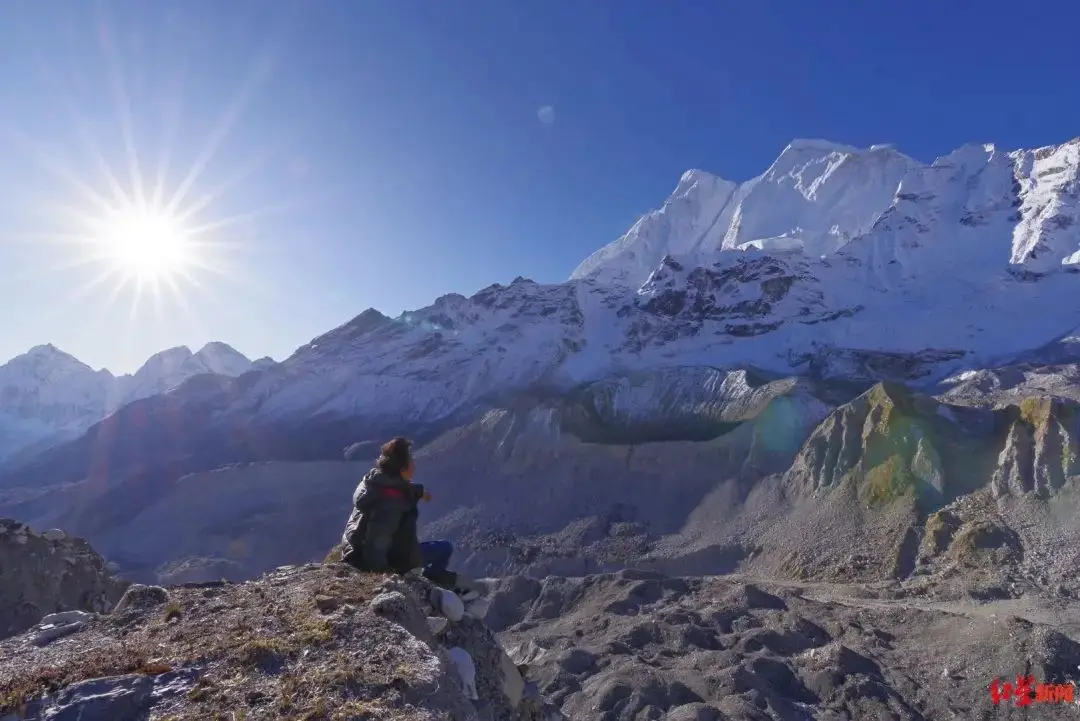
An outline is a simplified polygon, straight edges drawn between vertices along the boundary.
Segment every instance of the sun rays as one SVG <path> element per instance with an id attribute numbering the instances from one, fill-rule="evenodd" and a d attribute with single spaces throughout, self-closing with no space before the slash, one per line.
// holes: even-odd
<path id="1" fill-rule="evenodd" d="M 37 214 L 42 222 L 29 235 L 33 247 L 55 246 L 51 263 L 36 266 L 32 274 L 43 280 L 51 274 L 78 269 L 81 280 L 59 298 L 49 314 L 61 315 L 79 304 L 94 303 L 103 318 L 119 303 L 129 303 L 129 321 L 144 309 L 153 309 L 160 322 L 166 304 L 178 309 L 196 326 L 200 325 L 190 305 L 198 293 L 214 299 L 223 282 L 243 284 L 262 294 L 256 279 L 245 273 L 244 252 L 250 250 L 252 221 L 295 205 L 286 201 L 257 209 L 238 207 L 229 195 L 241 185 L 258 177 L 281 148 L 258 148 L 237 162 L 235 151 L 224 163 L 219 160 L 255 95 L 272 76 L 274 66 L 267 51 L 256 54 L 235 91 L 210 116 L 212 123 L 184 108 L 185 85 L 171 77 L 152 78 L 152 98 L 140 97 L 127 76 L 153 67 L 122 56 L 106 17 L 99 16 L 96 43 L 104 73 L 76 67 L 63 73 L 42 58 L 40 88 L 57 107 L 69 147 L 61 149 L 52 137 L 5 125 L 0 131 L 45 172 L 55 185 Z M 193 117 L 203 123 L 191 148 L 180 148 L 175 135 Z M 165 122 L 147 133 L 145 127 L 159 105 L 167 106 Z M 108 104 L 111 117 L 103 124 L 99 106 L 88 110 L 88 104 Z M 242 195 L 249 199 L 265 194 L 264 184 Z M 179 81 L 187 76 L 186 67 L 179 67 Z M 80 72 L 94 73 L 89 82 Z"/>

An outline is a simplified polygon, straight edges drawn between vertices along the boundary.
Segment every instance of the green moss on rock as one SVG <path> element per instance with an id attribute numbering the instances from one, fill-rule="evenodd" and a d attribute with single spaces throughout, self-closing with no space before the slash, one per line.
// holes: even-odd
<path id="1" fill-rule="evenodd" d="M 869 390 L 863 398 L 866 409 L 866 419 L 862 431 L 862 448 L 858 464 L 851 473 L 859 484 L 860 498 L 870 506 L 886 505 L 900 499 L 912 498 L 921 503 L 941 497 L 945 484 L 945 468 L 936 440 L 942 433 L 949 433 L 943 426 L 952 424 L 937 414 L 936 403 L 918 397 L 901 384 L 881 383 Z"/>
<path id="2" fill-rule="evenodd" d="M 1029 397 L 1022 400 L 1019 405 L 1021 419 L 1030 425 L 1037 427 L 1043 425 L 1049 420 L 1051 413 L 1051 404 L 1049 400 L 1044 398 Z"/>
<path id="3" fill-rule="evenodd" d="M 1074 405 L 1052 397 L 1029 397 L 1022 399 L 1018 405 L 1021 420 L 1038 429 L 1055 420 L 1062 422 L 1070 422 L 1075 420 L 1076 412 Z"/>
<path id="4" fill-rule="evenodd" d="M 917 489 L 917 479 L 906 466 L 905 461 L 899 454 L 894 454 L 885 461 L 875 466 L 865 473 L 864 482 L 862 488 L 864 501 L 873 506 L 884 505 L 903 497 L 913 496 Z"/>

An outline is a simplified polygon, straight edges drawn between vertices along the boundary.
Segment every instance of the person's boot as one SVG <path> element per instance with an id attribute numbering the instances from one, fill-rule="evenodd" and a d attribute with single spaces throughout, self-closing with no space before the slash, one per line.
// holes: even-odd
<path id="1" fill-rule="evenodd" d="M 474 580 L 463 574 L 458 573 L 455 582 L 455 590 L 463 601 L 470 601 L 485 596 L 488 591 L 487 587 L 478 581 Z"/>
<path id="2" fill-rule="evenodd" d="M 451 591 L 455 591 L 456 586 L 457 574 L 449 571 L 434 571 L 430 569 L 424 569 L 422 572 L 423 577 L 437 586 L 444 588 Z"/>

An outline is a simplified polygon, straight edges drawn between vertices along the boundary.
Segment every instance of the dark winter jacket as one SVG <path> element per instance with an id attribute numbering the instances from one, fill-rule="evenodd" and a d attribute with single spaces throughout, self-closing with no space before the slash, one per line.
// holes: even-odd
<path id="1" fill-rule="evenodd" d="M 376 572 L 395 571 L 402 574 L 422 565 L 417 535 L 418 502 L 423 493 L 421 484 L 413 484 L 401 477 L 385 473 L 374 468 L 362 478 L 353 495 L 353 508 L 343 534 L 342 560 L 361 570 Z"/>

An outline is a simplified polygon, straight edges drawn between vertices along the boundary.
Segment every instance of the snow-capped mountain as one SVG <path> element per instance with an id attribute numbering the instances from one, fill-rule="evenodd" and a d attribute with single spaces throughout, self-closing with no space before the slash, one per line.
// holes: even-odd
<path id="1" fill-rule="evenodd" d="M 591 277 L 606 283 L 616 282 L 638 287 L 667 255 L 708 257 L 718 250 L 739 250 L 756 247 L 770 252 L 797 249 L 815 257 L 836 251 L 853 238 L 868 231 L 876 219 L 890 206 L 900 181 L 919 164 L 884 144 L 865 151 L 825 141 L 797 140 L 790 144 L 764 174 L 738 185 L 696 169 L 686 172 L 664 206 L 642 217 L 625 235 L 586 258 L 572 274 L 571 279 Z"/>
<path id="2" fill-rule="evenodd" d="M 794 141 L 763 175 L 738 185 L 700 171 L 687 172 L 662 208 L 641 218 L 627 234 L 587 258 L 564 284 L 541 285 L 519 278 L 508 286 L 494 285 L 469 298 L 447 295 L 428 307 L 389 320 L 373 309 L 310 343 L 248 389 L 237 407 L 273 419 L 381 414 L 410 419 L 441 418 L 509 388 L 567 388 L 618 373 L 678 366 L 751 367 L 778 373 L 931 381 L 959 368 L 983 366 L 1050 343 L 1080 326 L 1080 224 L 1080 138 L 1058 146 L 1004 153 L 991 145 L 968 145 L 925 166 L 884 144 L 862 150 L 823 141 Z"/>
<path id="3" fill-rule="evenodd" d="M 0 461 L 24 449 L 46 447 L 78 435 L 113 411 L 130 402 L 168 391 L 193 376 L 208 373 L 236 377 L 252 369 L 255 364 L 225 343 L 211 342 L 195 353 L 184 347 L 173 348 L 154 355 L 136 373 L 117 377 L 107 370 L 95 370 L 52 345 L 38 346 L 0 366 Z M 272 366 L 273 360 L 262 359 L 261 368 Z"/>
<path id="4" fill-rule="evenodd" d="M 185 380 L 196 375 L 210 373 L 232 377 L 237 377 L 253 368 L 253 362 L 223 342 L 211 342 L 195 353 L 185 346 L 168 349 L 151 356 L 137 372 L 129 376 L 123 376 L 118 379 L 124 403 L 166 392 Z"/>
<path id="5" fill-rule="evenodd" d="M 276 361 L 272 358 L 268 356 L 255 360 L 251 364 L 251 369 L 261 371 L 266 370 L 275 365 Z"/>
<path id="6" fill-rule="evenodd" d="M 991 145 L 967 145 L 927 166 L 906 157 L 888 145 L 876 145 L 865 151 L 824 141 L 794 140 L 764 174 L 738 185 L 697 170 L 687 172 L 663 207 L 641 218 L 625 235 L 586 258 L 570 277 L 639 286 L 667 255 L 686 258 L 689 266 L 711 263 L 717 251 L 760 249 L 770 253 L 798 250 L 810 258 L 828 257 L 851 243 L 868 260 L 874 255 L 901 263 L 885 275 L 895 276 L 902 268 L 909 275 L 935 271 L 955 275 L 948 261 L 973 260 L 1041 273 L 1065 267 L 1080 267 L 1080 243 L 1073 225 L 1080 209 L 1077 173 L 1080 138 L 1058 146 L 1004 153 Z M 962 229 L 979 229 L 960 240 L 934 240 L 927 250 L 913 256 L 905 251 L 925 245 L 914 237 L 936 232 L 952 235 Z"/>
<path id="7" fill-rule="evenodd" d="M 967 368 L 987 367 L 1057 343 L 1080 325 L 1080 187 L 1080 138 L 1057 146 L 1003 153 L 992 145 L 968 145 L 925 166 L 885 144 L 862 149 L 821 141 L 793 141 L 761 176 L 736 184 L 701 171 L 686 172 L 662 208 L 646 215 L 623 236 L 585 259 L 567 282 L 543 285 L 519 277 L 508 286 L 494 284 L 468 298 L 453 293 L 392 320 L 373 309 L 303 346 L 281 364 L 259 364 L 265 372 L 233 390 L 216 414 L 220 422 L 303 425 L 311 419 L 408 423 L 448 420 L 510 392 L 560 393 L 613 376 L 682 368 L 754 368 L 767 373 L 932 382 Z M 178 379 L 207 368 L 231 375 L 253 366 L 219 347 L 194 354 L 177 348 L 158 355 L 121 387 L 123 401 L 167 390 Z"/>
<path id="8" fill-rule="evenodd" d="M 102 418 L 108 408 L 116 403 L 118 391 L 114 377 L 107 371 L 96 371 L 52 345 L 42 345 L 33 348 L 0 367 L 0 459 L 53 436 L 69 437 L 85 429 Z"/>

